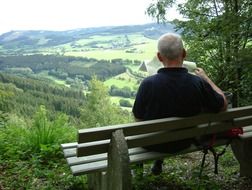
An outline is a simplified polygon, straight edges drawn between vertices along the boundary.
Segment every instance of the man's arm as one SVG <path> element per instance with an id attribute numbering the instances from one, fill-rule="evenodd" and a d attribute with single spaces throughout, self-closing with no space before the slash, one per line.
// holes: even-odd
<path id="1" fill-rule="evenodd" d="M 224 101 L 224 106 L 223 104 L 222 111 L 228 110 L 227 109 L 227 107 L 228 103 L 226 97 L 221 89 L 208 77 L 202 68 L 198 68 L 195 70 L 195 74 L 200 77 L 202 78 L 209 83 L 212 88 L 219 94 L 223 97 Z"/>

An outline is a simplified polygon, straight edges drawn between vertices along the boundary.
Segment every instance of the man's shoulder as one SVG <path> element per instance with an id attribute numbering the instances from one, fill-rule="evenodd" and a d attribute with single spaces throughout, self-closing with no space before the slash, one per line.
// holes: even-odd
<path id="1" fill-rule="evenodd" d="M 142 83 L 151 83 L 157 80 L 157 74 L 155 74 L 150 76 L 149 76 L 143 79 Z"/>
<path id="2" fill-rule="evenodd" d="M 142 83 L 145 85 L 149 85 L 159 83 L 162 81 L 163 81 L 168 79 L 166 77 L 162 77 L 162 74 L 157 73 L 157 74 L 152 75 L 147 77 L 143 79 Z M 205 83 L 206 81 L 200 77 L 196 75 L 188 73 L 186 73 L 185 72 L 184 77 L 178 77 L 177 80 L 182 80 L 182 81 L 186 80 L 187 82 L 191 81 L 189 82 L 198 83 Z M 173 75 L 172 78 L 174 77 Z"/>
<path id="3" fill-rule="evenodd" d="M 188 73 L 187 76 L 190 80 L 200 82 L 205 82 L 205 80 L 198 76 L 194 74 Z"/>

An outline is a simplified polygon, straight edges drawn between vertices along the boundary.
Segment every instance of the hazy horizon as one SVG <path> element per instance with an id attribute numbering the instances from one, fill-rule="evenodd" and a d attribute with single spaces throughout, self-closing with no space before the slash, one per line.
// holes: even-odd
<path id="1" fill-rule="evenodd" d="M 115 25 L 107 25 L 101 26 L 103 25 L 99 26 L 92 26 L 84 27 L 64 29 L 57 29 L 59 30 L 55 29 L 21 29 L 11 30 L 1 33 L 0 34 L 1 35 L 5 33 L 7 33 L 13 31 L 50 31 L 55 32 L 66 31 L 82 29 L 95 28 L 110 27 L 118 27 L 129 26 L 140 25 L 151 24 L 155 24 L 156 22 L 154 21 L 152 22 L 147 23 L 131 24 Z"/>
<path id="2" fill-rule="evenodd" d="M 153 0 L 108 0 L 104 1 L 94 0 L 85 0 L 87 1 L 79 0 L 35 0 L 5 0 L 1 3 L 3 8 L 0 13 L 0 20 L 1 26 L 0 31 L 0 35 L 9 31 L 24 30 L 39 30 L 62 31 L 66 30 L 86 28 L 108 26 L 114 26 L 135 25 L 146 24 L 155 22 L 155 20 L 146 15 L 146 9 Z M 178 14 L 175 10 L 171 9 L 169 18 L 177 18 Z"/>

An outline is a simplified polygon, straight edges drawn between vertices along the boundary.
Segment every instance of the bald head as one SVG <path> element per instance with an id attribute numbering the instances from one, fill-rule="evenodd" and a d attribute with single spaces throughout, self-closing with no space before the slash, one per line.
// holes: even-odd
<path id="1" fill-rule="evenodd" d="M 158 52 L 163 56 L 170 60 L 176 60 L 180 58 L 183 53 L 184 49 L 182 40 L 180 36 L 176 34 L 170 33 L 166 33 L 159 38 L 158 43 Z"/>

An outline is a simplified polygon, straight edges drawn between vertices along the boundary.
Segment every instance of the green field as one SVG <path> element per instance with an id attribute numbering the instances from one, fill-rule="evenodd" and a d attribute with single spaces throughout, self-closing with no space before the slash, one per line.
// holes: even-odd
<path id="1" fill-rule="evenodd" d="M 105 81 L 104 80 L 104 85 L 108 87 L 108 89 L 113 85 L 117 86 L 118 88 L 129 87 L 132 89 L 130 90 L 137 90 L 139 85 L 137 82 L 137 80 L 126 73 L 122 73 L 122 74 L 116 76 Z M 43 78 L 46 78 L 51 80 L 58 84 L 63 85 L 70 87 L 70 85 L 66 84 L 67 83 L 63 80 L 58 79 L 55 77 L 48 75 L 48 72 L 46 71 L 36 74 L 39 76 Z M 110 98 L 112 103 L 117 105 L 121 105 L 119 103 L 120 99 L 123 99 L 128 100 L 133 106 L 134 100 L 133 98 L 127 98 L 116 96 L 111 96 Z M 132 108 L 126 107 L 121 107 L 124 109 L 131 111 Z"/>
<path id="2" fill-rule="evenodd" d="M 63 54 L 67 56 L 76 56 L 99 59 L 104 59 L 108 60 L 120 58 L 122 59 L 137 60 L 151 60 L 156 51 L 156 41 L 145 37 L 141 34 L 130 34 L 128 35 L 110 35 L 106 36 L 106 35 L 102 36 L 94 35 L 89 38 L 80 40 L 62 45 L 56 46 L 49 48 L 41 49 L 42 52 L 51 53 L 58 53 Z"/>
<path id="3" fill-rule="evenodd" d="M 136 79 L 132 77 L 126 73 L 123 73 L 107 80 L 104 82 L 105 86 L 110 87 L 113 85 L 117 86 L 118 88 L 129 87 L 132 89 L 130 90 L 136 90 L 138 87 L 139 86 Z"/>
<path id="4" fill-rule="evenodd" d="M 90 58 L 100 59 L 104 59 L 108 60 L 120 58 L 122 59 L 139 60 L 143 61 L 145 60 L 149 60 L 153 57 L 154 53 L 155 52 L 149 53 L 150 52 L 138 53 L 125 53 L 125 51 L 123 50 L 93 50 L 95 51 L 81 52 L 68 52 L 64 55 L 71 56 L 80 56 Z"/>
<path id="5" fill-rule="evenodd" d="M 128 87 L 130 87 L 132 91 L 137 91 L 139 84 L 137 80 L 133 77 L 128 74 L 129 73 L 125 73 L 127 72 L 123 73 L 107 80 L 105 82 L 104 80 L 105 87 L 106 85 L 109 89 L 112 85 L 114 85 L 119 88 Z M 134 99 L 132 98 L 127 98 L 115 96 L 111 96 L 111 102 L 117 105 L 120 105 L 119 100 L 120 102 L 120 99 L 128 100 L 133 106 L 134 102 Z M 122 107 L 122 108 L 127 110 L 131 112 L 132 108 L 126 107 Z"/>
<path id="6" fill-rule="evenodd" d="M 44 71 L 37 74 L 37 75 L 43 78 L 46 78 L 51 80 L 58 84 L 63 85 L 69 87 L 71 86 L 65 83 L 67 82 L 65 80 L 61 80 L 55 77 L 48 75 L 48 71 Z"/>
<path id="7" fill-rule="evenodd" d="M 135 99 L 130 98 L 126 98 L 114 96 L 110 98 L 112 103 L 113 103 L 117 105 L 119 105 L 119 103 L 120 99 L 124 99 L 130 101 L 130 102 L 133 106 L 134 100 Z M 129 108 L 130 110 L 133 108 Z"/>
<path id="8" fill-rule="evenodd" d="M 55 54 L 67 56 L 73 56 L 80 57 L 93 58 L 97 60 L 110 60 L 117 59 L 128 60 L 132 60 L 132 64 L 130 63 L 124 64 L 125 67 L 129 69 L 127 72 L 121 74 L 104 81 L 105 86 L 109 88 L 113 85 L 119 88 L 130 87 L 132 91 L 137 91 L 139 84 L 139 77 L 134 76 L 129 70 L 133 71 L 133 73 L 138 72 L 139 67 L 142 61 L 151 60 L 156 52 L 156 40 L 145 37 L 143 34 L 139 33 L 129 34 L 114 34 L 94 35 L 87 38 L 73 41 L 60 45 L 53 46 L 49 47 L 41 47 L 37 48 L 34 52 L 44 54 Z M 55 77 L 48 75 L 48 72 L 42 72 L 38 74 L 44 78 L 50 79 L 54 81 L 58 84 L 67 86 L 66 81 L 58 79 Z M 89 67 L 96 63 L 96 61 L 92 62 L 85 63 L 77 61 L 73 61 L 71 64 L 75 66 L 79 66 L 88 68 Z M 119 100 L 123 97 L 110 97 L 113 103 L 119 104 Z M 41 38 L 38 43 L 40 45 L 46 44 L 49 39 Z M 134 99 L 128 99 L 133 104 Z M 0 49 L 2 48 L 0 45 Z"/>

